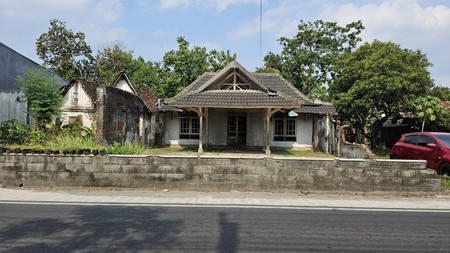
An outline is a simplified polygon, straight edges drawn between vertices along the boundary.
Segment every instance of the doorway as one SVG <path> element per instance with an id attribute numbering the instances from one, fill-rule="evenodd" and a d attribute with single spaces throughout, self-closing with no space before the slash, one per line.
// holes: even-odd
<path id="1" fill-rule="evenodd" d="M 247 128 L 247 118 L 245 114 L 232 114 L 228 115 L 228 132 L 227 145 L 230 146 L 245 146 L 246 144 Z"/>

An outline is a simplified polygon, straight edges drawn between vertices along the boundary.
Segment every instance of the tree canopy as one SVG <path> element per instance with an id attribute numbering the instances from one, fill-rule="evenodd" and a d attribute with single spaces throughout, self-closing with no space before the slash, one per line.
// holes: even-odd
<path id="1" fill-rule="evenodd" d="M 111 84 L 120 72 L 125 71 L 135 85 L 146 83 L 148 85 L 154 86 L 160 82 L 157 76 L 157 69 L 151 61 L 145 61 L 143 57 L 134 58 L 133 51 L 126 51 L 124 45 L 120 43 L 116 43 L 109 46 L 106 46 L 97 52 L 96 60 L 97 64 L 96 70 L 98 74 L 97 83 L 106 84 Z M 155 88 L 155 92 L 159 94 Z"/>
<path id="2" fill-rule="evenodd" d="M 326 86 L 330 85 L 334 77 L 334 72 L 333 68 L 339 56 L 344 53 L 349 52 L 356 47 L 358 42 L 362 40 L 358 36 L 365 29 L 361 21 L 350 23 L 343 27 L 339 26 L 336 22 L 327 22 L 320 20 L 312 22 L 306 22 L 302 20 L 298 26 L 298 33 L 292 38 L 283 37 L 278 40 L 283 47 L 281 53 L 277 54 L 270 52 L 264 57 L 265 68 L 269 68 L 278 69 L 285 78 L 306 95 L 323 99 L 326 98 Z"/>
<path id="3" fill-rule="evenodd" d="M 20 85 L 20 90 L 23 94 L 23 98 L 27 101 L 28 113 L 34 117 L 36 127 L 43 128 L 48 124 L 50 124 L 60 116 L 60 108 L 62 105 L 62 97 L 59 91 L 59 85 L 53 76 L 47 76 L 44 70 L 40 71 L 37 71 L 31 68 L 27 68 L 25 74 L 18 76 L 17 79 Z"/>
<path id="4" fill-rule="evenodd" d="M 160 72 L 161 84 L 164 88 L 166 97 L 173 96 L 195 80 L 198 77 L 202 74 L 208 71 L 216 71 L 223 68 L 223 67 L 236 58 L 236 54 L 231 55 L 229 51 L 226 52 L 214 50 L 207 52 L 205 47 L 195 46 L 189 49 L 190 43 L 183 37 L 177 37 L 178 49 L 169 51 L 164 55 L 162 65 Z"/>
<path id="5" fill-rule="evenodd" d="M 434 85 L 427 69 L 432 65 L 422 52 L 403 49 L 398 45 L 392 42 L 383 42 L 376 40 L 371 43 L 366 43 L 353 52 L 349 52 L 342 55 L 336 65 L 336 79 L 330 86 L 330 94 L 342 120 L 352 126 L 360 129 L 369 138 L 377 136 L 383 123 L 393 114 L 411 106 L 411 102 L 418 97 L 428 92 Z M 372 129 L 368 131 L 370 125 Z"/>
<path id="6" fill-rule="evenodd" d="M 43 60 L 43 65 L 49 68 L 62 77 L 67 80 L 75 78 L 91 79 L 93 74 L 94 67 L 94 57 L 91 55 L 92 51 L 89 45 L 85 41 L 86 37 L 84 33 L 80 32 L 75 33 L 66 27 L 65 23 L 56 19 L 52 19 L 50 22 L 50 27 L 48 32 L 42 34 L 37 38 L 36 45 L 36 52 L 39 58 Z"/>

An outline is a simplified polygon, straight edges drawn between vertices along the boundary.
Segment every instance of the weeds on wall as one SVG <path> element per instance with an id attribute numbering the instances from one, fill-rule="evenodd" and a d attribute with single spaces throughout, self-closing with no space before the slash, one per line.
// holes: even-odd
<path id="1" fill-rule="evenodd" d="M 443 187 L 445 187 L 446 189 L 450 189 L 450 176 L 446 174 L 444 174 L 441 176 L 441 180 Z"/>

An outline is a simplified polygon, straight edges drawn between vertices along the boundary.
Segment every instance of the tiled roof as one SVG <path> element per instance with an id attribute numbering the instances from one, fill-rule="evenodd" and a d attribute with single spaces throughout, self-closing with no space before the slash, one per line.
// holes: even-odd
<path id="1" fill-rule="evenodd" d="M 332 104 L 311 104 L 309 105 L 304 105 L 294 110 L 294 112 L 299 113 L 322 114 L 331 114 L 335 115 L 337 114 L 336 109 Z"/>
<path id="2" fill-rule="evenodd" d="M 199 77 L 192 83 L 175 96 L 165 100 L 161 109 L 170 111 L 175 108 L 200 107 L 233 108 L 299 108 L 295 110 L 303 113 L 329 113 L 336 114 L 336 109 L 330 104 L 319 104 L 315 103 L 297 89 L 279 74 L 275 73 L 249 73 L 240 65 L 236 62 L 232 62 L 224 69 L 217 73 L 205 73 Z M 234 84 L 238 86 L 242 84 L 247 85 L 247 89 L 241 89 L 229 90 L 221 89 L 222 85 L 233 85 L 232 78 L 234 74 Z M 240 78 L 241 82 L 235 80 Z"/>
<path id="3" fill-rule="evenodd" d="M 158 111 L 158 107 L 157 105 L 158 99 L 154 93 L 150 90 L 148 85 L 146 84 L 142 84 L 138 86 L 137 85 L 136 90 L 138 95 L 144 103 L 149 110 L 153 113 L 159 112 Z"/>
<path id="4" fill-rule="evenodd" d="M 68 91 L 75 83 L 79 83 L 83 89 L 89 97 L 95 106 L 97 99 L 97 90 L 96 90 L 99 85 L 80 79 L 73 79 L 70 83 L 62 87 L 61 88 L 61 94 L 64 96 Z"/>
<path id="5" fill-rule="evenodd" d="M 260 108 L 271 107 L 292 107 L 297 105 L 301 102 L 291 97 L 280 94 L 275 94 L 254 90 L 241 90 L 237 91 L 223 90 L 211 90 L 203 92 L 180 97 L 173 104 L 177 104 L 190 107 L 191 106 L 224 107 L 247 107 L 252 108 L 256 107 Z"/>

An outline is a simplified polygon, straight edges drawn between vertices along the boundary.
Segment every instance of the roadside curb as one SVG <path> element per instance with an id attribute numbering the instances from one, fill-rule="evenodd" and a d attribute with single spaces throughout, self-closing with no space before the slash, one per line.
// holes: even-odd
<path id="1" fill-rule="evenodd" d="M 143 191 L 139 192 L 125 191 L 40 191 L 24 189 L 10 189 L 2 188 L 0 192 L 0 203 L 31 204 L 29 203 L 69 205 L 113 205 L 136 206 L 200 206 L 223 207 L 250 208 L 325 209 L 368 210 L 385 210 L 450 211 L 450 196 L 418 197 L 392 197 L 352 195 L 327 195 L 311 194 L 305 195 L 293 194 L 271 193 L 221 192 L 179 192 Z"/>

